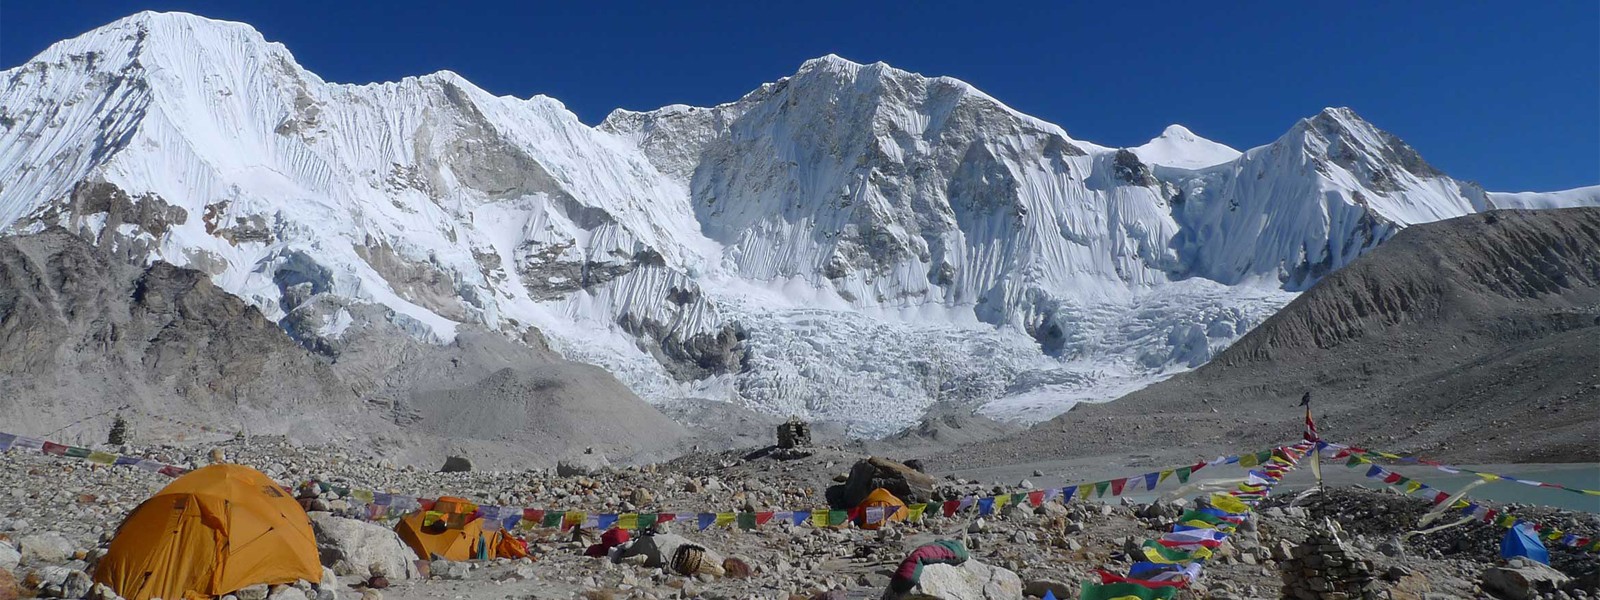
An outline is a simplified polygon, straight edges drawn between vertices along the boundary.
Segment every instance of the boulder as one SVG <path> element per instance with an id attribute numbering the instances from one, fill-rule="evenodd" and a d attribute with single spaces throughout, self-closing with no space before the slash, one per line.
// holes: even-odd
<path id="1" fill-rule="evenodd" d="M 924 566 L 918 585 L 913 591 L 944 600 L 1014 600 L 1023 596 L 1023 587 L 1019 576 L 1010 570 L 985 564 L 975 560 L 968 560 L 958 566 L 941 564 Z"/>
<path id="2" fill-rule="evenodd" d="M 456 472 L 469 472 L 473 470 L 473 464 L 468 458 L 457 456 L 449 456 L 446 460 L 440 471 L 445 473 Z"/>
<path id="3" fill-rule="evenodd" d="M 444 580 L 458 580 L 465 579 L 471 568 L 470 563 L 444 560 L 434 560 L 429 563 L 429 572 L 432 577 L 436 577 Z"/>
<path id="4" fill-rule="evenodd" d="M 328 513 L 310 513 L 316 541 L 323 565 L 331 568 L 336 575 L 351 576 L 364 580 L 378 574 L 391 579 L 415 579 L 419 577 L 414 562 L 417 554 L 403 543 L 393 530 L 374 524 L 334 516 Z"/>
<path id="5" fill-rule="evenodd" d="M 847 510 L 860 504 L 874 489 L 883 488 L 906 503 L 923 503 L 932 501 L 936 483 L 934 478 L 893 460 L 880 457 L 870 457 L 853 465 L 845 481 L 826 490 L 827 501 L 834 509 Z"/>
<path id="6" fill-rule="evenodd" d="M 21 557 L 20 553 L 8 543 L 4 542 L 0 542 L 0 571 L 12 571 L 16 569 L 20 563 Z"/>
<path id="7" fill-rule="evenodd" d="M 234 594 L 239 600 L 266 600 L 269 595 L 270 589 L 266 584 L 257 584 L 237 590 Z"/>
<path id="8" fill-rule="evenodd" d="M 582 453 L 557 461 L 557 475 L 561 477 L 574 477 L 595 475 L 604 471 L 610 467 L 610 463 L 603 455 L 596 453 Z"/>
<path id="9" fill-rule="evenodd" d="M 1552 593 L 1570 580 L 1568 576 L 1548 566 L 1522 558 L 1514 558 L 1504 566 L 1487 568 L 1482 575 L 1482 589 L 1495 597 L 1509 600 L 1527 600 Z"/>
<path id="10" fill-rule="evenodd" d="M 59 533 L 47 532 L 22 537 L 19 541 L 19 554 L 22 561 L 32 563 L 59 563 L 71 559 L 76 549 L 72 543 Z"/>
<path id="11" fill-rule="evenodd" d="M 94 584 L 92 579 L 87 573 L 77 570 L 73 570 L 67 576 L 61 586 L 62 592 L 62 597 L 72 599 L 83 598 L 88 595 L 91 588 Z"/>

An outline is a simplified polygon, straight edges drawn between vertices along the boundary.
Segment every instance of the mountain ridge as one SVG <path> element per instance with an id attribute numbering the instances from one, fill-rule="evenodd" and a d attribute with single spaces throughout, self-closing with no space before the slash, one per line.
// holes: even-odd
<path id="1" fill-rule="evenodd" d="M 806 62 L 793 74 L 717 107 L 616 111 L 590 128 L 553 98 L 496 96 L 447 71 L 378 84 L 331 84 L 298 66 L 287 50 L 245 25 L 147 11 L 58 44 L 4 75 L 13 84 L 0 93 L 0 179 L 17 182 L 0 190 L 0 227 L 24 233 L 60 224 L 142 261 L 162 260 L 203 270 L 309 347 L 335 356 L 363 327 L 394 326 L 432 343 L 448 343 L 463 324 L 518 338 L 539 336 L 567 358 L 603 366 L 653 403 L 689 396 L 735 402 L 772 414 L 843 420 L 860 435 L 882 435 L 916 422 L 923 409 L 943 403 L 1025 421 L 1046 418 L 1080 401 L 1105 399 L 1204 363 L 1302 290 L 1415 222 L 1484 210 L 1497 202 L 1546 206 L 1600 203 L 1600 188 L 1545 195 L 1492 194 L 1434 171 L 1412 148 L 1341 108 L 1297 122 L 1283 137 L 1221 163 L 1189 169 L 1069 137 L 1065 129 L 1019 112 L 966 83 L 828 56 Z M 1227 147 L 1167 128 L 1200 153 L 1184 164 L 1210 162 Z"/>

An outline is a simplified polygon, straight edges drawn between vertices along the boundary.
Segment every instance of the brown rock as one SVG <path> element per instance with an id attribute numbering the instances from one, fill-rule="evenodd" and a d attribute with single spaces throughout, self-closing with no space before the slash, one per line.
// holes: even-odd
<path id="1" fill-rule="evenodd" d="M 17 600 L 21 597 L 22 593 L 21 587 L 11 572 L 3 568 L 0 568 L 0 600 Z"/>
<path id="2" fill-rule="evenodd" d="M 855 507 L 876 488 L 883 488 L 907 503 L 931 502 L 936 481 L 931 477 L 892 460 L 880 457 L 872 457 L 856 463 L 851 469 L 846 482 L 828 488 L 826 495 L 829 505 L 836 509 L 846 509 Z"/>

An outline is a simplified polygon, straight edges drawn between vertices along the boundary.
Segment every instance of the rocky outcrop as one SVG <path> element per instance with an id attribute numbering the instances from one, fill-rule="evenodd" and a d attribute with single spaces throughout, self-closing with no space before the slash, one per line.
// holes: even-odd
<path id="1" fill-rule="evenodd" d="M 1505 565 L 1492 567 L 1484 570 L 1481 579 L 1482 588 L 1495 597 L 1505 600 L 1531 600 L 1558 592 L 1571 580 L 1569 576 L 1548 566 L 1522 558 L 1514 558 Z"/>
<path id="2" fill-rule="evenodd" d="M 827 502 L 835 509 L 848 509 L 856 507 L 875 489 L 883 488 L 907 503 L 931 502 L 936 482 L 932 477 L 896 461 L 880 457 L 871 457 L 856 463 L 850 470 L 847 480 L 842 484 L 830 487 L 826 491 Z"/>
<path id="3" fill-rule="evenodd" d="M 1302 600 L 1375 600 L 1383 595 L 1375 586 L 1371 563 L 1356 556 L 1354 550 L 1330 535 L 1317 534 L 1311 536 L 1302 544 L 1293 548 L 1291 558 L 1282 562 L 1279 567 L 1283 582 L 1282 598 Z"/>

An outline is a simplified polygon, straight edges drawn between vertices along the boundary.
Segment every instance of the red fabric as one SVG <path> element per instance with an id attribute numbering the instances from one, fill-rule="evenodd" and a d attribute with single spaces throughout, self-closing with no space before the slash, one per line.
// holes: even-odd
<path id="1" fill-rule="evenodd" d="M 948 500 L 942 506 L 942 512 L 943 516 L 948 518 L 954 516 L 958 509 L 960 504 L 960 500 Z"/>
<path id="2" fill-rule="evenodd" d="M 1122 494 L 1126 481 L 1125 477 L 1122 479 L 1114 479 L 1110 482 L 1112 494 L 1115 496 Z"/>
<path id="3" fill-rule="evenodd" d="M 68 447 L 64 445 L 58 444 L 53 442 L 45 441 L 42 446 L 42 453 L 60 456 L 64 456 Z"/>
<path id="4" fill-rule="evenodd" d="M 1222 542 L 1218 540 L 1171 541 L 1171 540 L 1158 539 L 1157 542 L 1161 545 L 1170 548 L 1184 548 L 1198 546 L 1209 548 L 1219 548 Z"/>
<path id="5" fill-rule="evenodd" d="M 1393 484 L 1399 482 L 1402 477 L 1399 473 L 1391 472 L 1383 479 L 1384 483 Z"/>
<path id="6" fill-rule="evenodd" d="M 537 524 L 542 523 L 546 511 L 538 509 L 527 508 L 522 510 L 522 520 Z"/>
<path id="7" fill-rule="evenodd" d="M 585 552 L 585 556 L 594 557 L 605 557 L 610 549 L 621 544 L 628 542 L 630 538 L 628 531 L 620 528 L 613 527 L 602 534 L 600 543 L 589 546 Z"/>
<path id="8" fill-rule="evenodd" d="M 1103 584 L 1124 583 L 1132 584 L 1154 589 L 1162 587 L 1172 587 L 1181 589 L 1187 586 L 1187 582 L 1183 580 L 1165 581 L 1156 581 L 1135 579 L 1113 573 L 1103 569 L 1097 569 Z"/>
<path id="9" fill-rule="evenodd" d="M 756 523 L 759 525 L 763 525 L 769 522 L 773 517 L 775 513 L 773 512 L 756 512 Z"/>
<path id="10" fill-rule="evenodd" d="M 658 513 L 657 519 L 657 523 L 662 523 L 674 521 L 676 518 L 676 513 Z"/>
<path id="11" fill-rule="evenodd" d="M 1044 492 L 1042 491 L 1037 491 L 1031 492 L 1027 495 L 1027 499 L 1030 505 L 1037 507 L 1043 503 Z"/>

